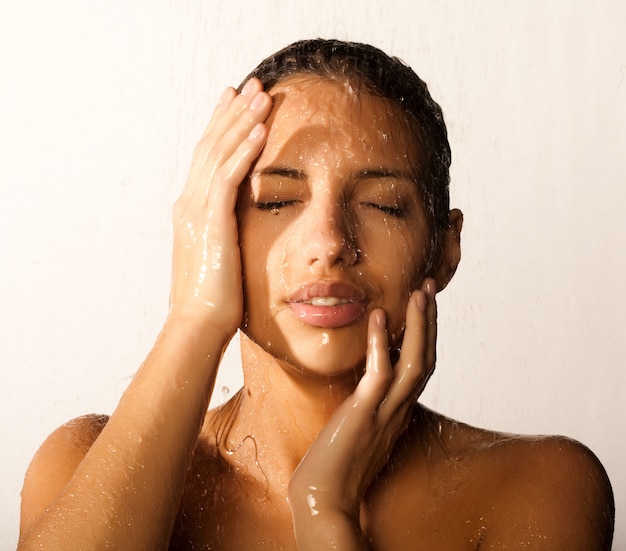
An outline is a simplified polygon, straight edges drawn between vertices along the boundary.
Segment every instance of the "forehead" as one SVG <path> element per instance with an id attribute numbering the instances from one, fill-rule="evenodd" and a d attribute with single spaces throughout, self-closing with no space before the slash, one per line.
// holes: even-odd
<path id="1" fill-rule="evenodd" d="M 295 75 L 282 80 L 269 90 L 269 94 L 274 97 L 276 107 L 272 115 L 280 117 L 287 109 L 311 121 L 325 122 L 338 115 L 343 116 L 349 113 L 356 115 L 362 115 L 365 121 L 373 119 L 383 120 L 389 118 L 393 120 L 404 118 L 399 107 L 391 100 L 382 98 L 367 91 L 361 86 L 353 84 L 348 78 L 341 80 L 309 75 Z"/>
<path id="2" fill-rule="evenodd" d="M 415 138 L 401 108 L 393 101 L 379 97 L 352 85 L 348 80 L 332 80 L 316 76 L 298 75 L 282 80 L 268 91 L 274 98 L 274 107 L 268 120 L 269 134 L 265 151 L 283 150 L 288 141 L 292 147 L 309 149 L 323 147 L 336 153 L 351 156 L 365 154 L 374 162 L 383 160 L 388 163 L 395 159 L 403 164 L 415 164 L 418 150 Z"/>

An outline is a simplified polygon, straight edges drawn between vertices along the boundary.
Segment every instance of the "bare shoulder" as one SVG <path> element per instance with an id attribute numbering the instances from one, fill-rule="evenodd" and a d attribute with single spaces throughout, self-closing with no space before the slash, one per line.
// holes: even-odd
<path id="1" fill-rule="evenodd" d="M 614 520 L 614 502 L 610 482 L 600 461 L 590 449 L 575 440 L 559 436 L 525 436 L 500 433 L 476 428 L 433 414 L 442 437 L 448 444 L 448 453 L 463 459 L 468 467 L 468 473 L 480 484 L 473 491 L 490 505 L 482 512 L 487 529 L 484 533 L 480 549 L 529 549 L 610 550 Z"/>
<path id="2" fill-rule="evenodd" d="M 40 517 L 60 493 L 70 479 L 78 466 L 108 421 L 108 417 L 104 415 L 87 415 L 72 420 L 55 430 L 43 443 L 33 458 L 26 473 L 24 484 L 21 494 L 22 500 L 21 509 L 20 530 L 21 534 L 27 533 L 36 520 Z"/>
<path id="3" fill-rule="evenodd" d="M 499 486 L 498 515 L 494 515 L 494 527 L 496 521 L 500 532 L 494 540 L 493 548 L 500 548 L 503 541 L 514 538 L 516 533 L 526 533 L 528 537 L 535 539 L 537 548 L 544 546 L 574 550 L 610 549 L 613 532 L 614 516 L 614 504 L 611 486 L 603 466 L 595 455 L 581 443 L 567 438 L 553 436 L 532 438 L 514 437 L 503 440 L 501 456 L 511 467 L 499 469 Z"/>

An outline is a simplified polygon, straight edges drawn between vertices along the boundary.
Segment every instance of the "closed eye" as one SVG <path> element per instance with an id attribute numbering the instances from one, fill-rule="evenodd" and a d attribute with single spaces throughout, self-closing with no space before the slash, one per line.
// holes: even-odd
<path id="1" fill-rule="evenodd" d="M 404 217 L 405 211 L 403 208 L 393 205 L 384 205 L 376 203 L 370 202 L 363 203 L 365 206 L 374 208 L 378 210 L 387 215 L 388 215 L 400 218 Z"/>
<path id="2" fill-rule="evenodd" d="M 266 210 L 273 211 L 277 211 L 285 207 L 295 204 L 297 202 L 294 200 L 288 200 L 284 201 L 270 201 L 260 202 L 256 203 L 255 207 L 259 210 L 266 211 Z"/>

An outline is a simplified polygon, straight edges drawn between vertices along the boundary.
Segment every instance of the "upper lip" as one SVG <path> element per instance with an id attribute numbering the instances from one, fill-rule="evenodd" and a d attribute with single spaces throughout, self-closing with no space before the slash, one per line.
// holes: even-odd
<path id="1" fill-rule="evenodd" d="M 288 302 L 306 302 L 317 297 L 335 297 L 353 302 L 361 302 L 366 300 L 366 295 L 364 291 L 358 287 L 348 282 L 327 280 L 317 280 L 317 281 L 306 283 L 295 290 L 288 300 Z"/>

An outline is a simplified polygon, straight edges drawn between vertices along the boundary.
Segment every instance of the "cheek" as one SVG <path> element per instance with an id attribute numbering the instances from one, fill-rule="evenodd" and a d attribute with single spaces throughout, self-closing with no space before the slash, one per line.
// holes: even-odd
<path id="1" fill-rule="evenodd" d="M 253 220 L 247 218 L 240 222 L 240 249 L 241 253 L 244 285 L 244 292 L 248 293 L 249 290 L 257 289 L 261 286 L 265 286 L 266 275 L 266 269 L 269 252 L 268 243 L 262 231 L 259 231 Z"/>
<path id="2" fill-rule="evenodd" d="M 278 290 L 285 287 L 286 275 L 289 265 L 286 253 L 285 240 L 285 234 L 276 231 L 276 227 L 272 224 L 263 223 L 257 223 L 253 220 L 248 220 L 248 224 L 244 226 L 240 243 L 243 265 L 244 290 L 248 304 L 261 304 L 271 300 Z"/>
<path id="3" fill-rule="evenodd" d="M 381 271 L 384 275 L 384 279 L 397 285 L 404 291 L 412 292 L 414 283 L 418 279 L 423 278 L 430 248 L 427 239 L 423 239 L 423 232 L 404 220 L 390 219 L 376 226 L 363 224 L 359 239 L 359 246 L 365 259 L 373 268 Z"/>

